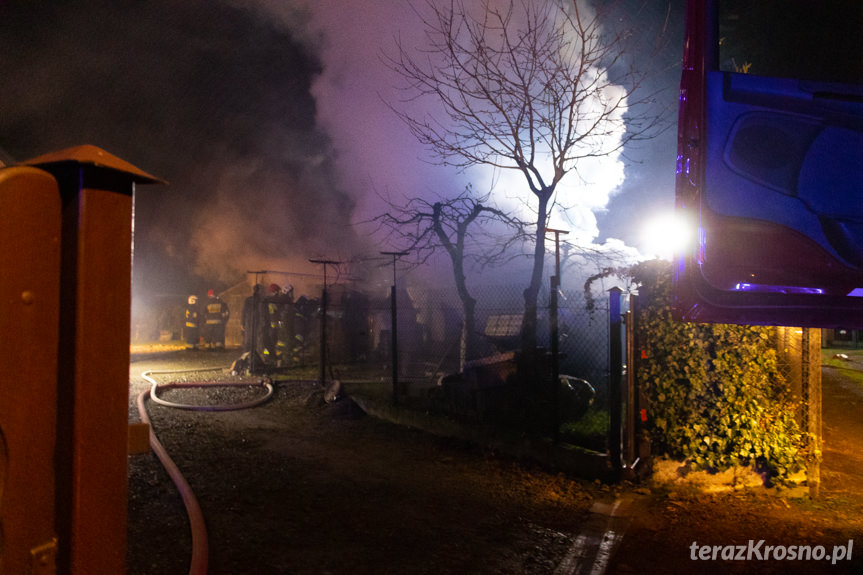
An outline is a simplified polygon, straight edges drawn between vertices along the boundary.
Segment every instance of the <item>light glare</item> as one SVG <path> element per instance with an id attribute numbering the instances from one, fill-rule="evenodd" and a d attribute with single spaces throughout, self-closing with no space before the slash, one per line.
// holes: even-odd
<path id="1" fill-rule="evenodd" d="M 670 260 L 676 255 L 683 252 L 691 242 L 693 235 L 692 231 L 685 221 L 676 214 L 666 214 L 654 218 L 645 224 L 642 234 L 643 253 L 648 257 Z"/>

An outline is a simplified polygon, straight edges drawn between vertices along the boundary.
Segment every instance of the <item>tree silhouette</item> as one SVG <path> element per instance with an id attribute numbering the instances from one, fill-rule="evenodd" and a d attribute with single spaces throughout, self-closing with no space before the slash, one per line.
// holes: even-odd
<path id="1" fill-rule="evenodd" d="M 388 63 L 402 78 L 406 101 L 389 105 L 431 154 L 435 163 L 460 169 L 478 166 L 520 173 L 526 185 L 525 201 L 535 212 L 531 276 L 524 294 L 525 307 L 522 328 L 522 352 L 530 359 L 536 347 L 537 301 L 543 275 L 547 220 L 557 200 L 574 193 L 575 187 L 561 188 L 564 177 L 579 178 L 579 166 L 584 160 L 616 154 L 629 141 L 653 136 L 661 118 L 648 106 L 639 114 L 639 105 L 650 103 L 651 95 L 639 98 L 645 75 L 633 66 L 627 50 L 630 31 L 616 20 L 606 27 L 604 17 L 613 10 L 606 1 L 598 11 L 558 0 L 483 0 L 477 3 L 452 0 L 441 5 L 430 0 L 415 10 L 425 25 L 424 45 L 417 49 L 398 38 L 396 54 L 387 57 Z M 435 111 L 417 112 L 411 103 L 420 100 Z"/>
<path id="2" fill-rule="evenodd" d="M 471 187 L 467 186 L 457 197 L 432 202 L 419 197 L 411 198 L 403 207 L 390 203 L 390 211 L 374 218 L 388 240 L 399 248 L 414 255 L 413 262 L 415 266 L 427 262 L 432 255 L 441 249 L 445 251 L 451 263 L 456 290 L 462 304 L 463 320 L 460 363 L 476 357 L 476 325 L 475 314 L 476 300 L 472 296 L 468 287 L 466 265 L 475 263 L 482 267 L 499 264 L 507 259 L 510 245 L 523 240 L 525 223 L 495 207 L 486 204 L 489 194 L 479 197 L 475 196 Z"/>

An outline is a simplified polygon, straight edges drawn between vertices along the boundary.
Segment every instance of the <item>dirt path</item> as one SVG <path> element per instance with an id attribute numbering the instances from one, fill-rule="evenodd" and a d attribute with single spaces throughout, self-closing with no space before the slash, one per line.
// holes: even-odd
<path id="1" fill-rule="evenodd" d="M 437 438 L 368 417 L 347 401 L 324 404 L 322 390 L 310 382 L 281 382 L 271 403 L 243 412 L 202 413 L 151 406 L 149 411 L 158 435 L 196 493 L 204 513 L 210 537 L 210 574 L 236 574 L 490 573 L 552 573 L 572 544 L 581 522 L 601 488 L 526 465 L 454 441 Z M 130 456 L 129 575 L 165 575 L 187 573 L 190 550 L 188 527 L 178 494 L 152 454 Z M 134 365 L 130 376 L 133 399 L 146 386 L 138 375 L 145 369 L 178 369 L 202 362 L 185 354 L 168 361 Z M 165 399 L 185 393 L 184 402 L 195 392 L 165 391 Z M 227 392 L 212 392 L 211 400 L 228 401 Z"/>
<path id="2" fill-rule="evenodd" d="M 863 389 L 848 378 L 846 371 L 859 368 L 855 365 L 850 365 L 847 369 L 825 366 L 822 370 L 822 381 L 823 403 L 822 407 L 823 429 L 823 458 L 821 472 L 822 488 L 828 494 L 846 494 L 857 496 L 863 495 Z"/>

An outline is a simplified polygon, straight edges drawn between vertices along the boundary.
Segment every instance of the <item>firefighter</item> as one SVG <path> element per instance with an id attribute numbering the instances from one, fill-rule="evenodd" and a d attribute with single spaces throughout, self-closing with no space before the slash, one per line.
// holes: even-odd
<path id="1" fill-rule="evenodd" d="M 293 314 L 292 331 L 294 331 L 292 353 L 294 362 L 303 365 L 305 364 L 306 356 L 309 349 L 313 344 L 312 337 L 314 317 L 319 310 L 319 301 L 316 299 L 309 299 L 305 295 L 301 295 L 293 304 Z"/>
<path id="2" fill-rule="evenodd" d="M 270 344 L 268 335 L 270 331 L 268 328 L 269 322 L 262 284 L 256 284 L 253 289 L 253 295 L 245 299 L 241 319 L 241 327 L 243 334 L 243 341 L 244 351 L 260 353 L 267 349 Z"/>
<path id="3" fill-rule="evenodd" d="M 266 299 L 270 333 L 269 340 L 272 344 L 273 348 L 269 350 L 270 358 L 277 366 L 288 366 L 291 362 L 291 344 L 293 337 L 293 288 L 289 287 L 283 290 L 278 284 L 273 283 L 269 287 L 269 293 Z"/>
<path id="4" fill-rule="evenodd" d="M 218 349 L 224 349 L 225 343 L 225 336 L 226 326 L 230 315 L 228 305 L 219 297 L 215 293 L 211 288 L 208 292 L 208 298 L 204 310 L 204 340 L 208 347 Z"/>
<path id="5" fill-rule="evenodd" d="M 196 295 L 189 295 L 185 311 L 185 315 L 184 338 L 186 342 L 192 350 L 197 350 L 200 340 L 200 311 Z"/>

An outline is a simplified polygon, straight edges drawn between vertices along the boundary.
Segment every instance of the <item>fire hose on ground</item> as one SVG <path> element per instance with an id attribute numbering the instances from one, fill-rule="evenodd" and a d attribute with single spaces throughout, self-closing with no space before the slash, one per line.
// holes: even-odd
<path id="1" fill-rule="evenodd" d="M 266 389 L 266 393 L 261 397 L 240 404 L 197 405 L 171 402 L 159 397 L 157 391 L 166 389 L 183 388 L 228 387 L 249 387 L 257 384 L 245 382 L 225 382 L 221 383 L 203 382 L 177 382 L 160 385 L 150 376 L 209 371 L 222 371 L 224 367 L 168 371 L 147 371 L 142 373 L 142 377 L 151 384 L 151 388 L 138 395 L 137 405 L 141 421 L 150 427 L 149 436 L 150 446 L 175 484 L 182 498 L 189 520 L 192 539 L 192 554 L 190 564 L 189 575 L 203 575 L 207 574 L 208 554 L 208 541 L 205 521 L 196 497 L 188 483 L 157 437 L 150 422 L 145 403 L 148 397 L 157 404 L 180 409 L 202 411 L 229 411 L 246 409 L 260 405 L 269 400 L 274 390 L 271 380 L 265 379 L 257 383 Z"/>

